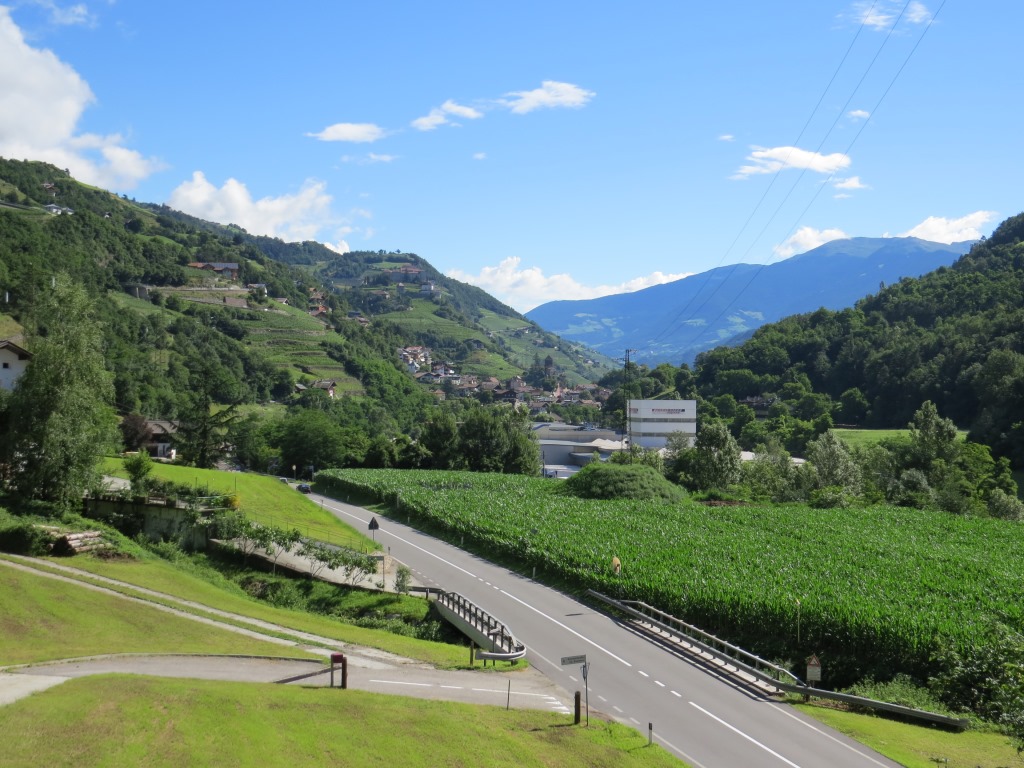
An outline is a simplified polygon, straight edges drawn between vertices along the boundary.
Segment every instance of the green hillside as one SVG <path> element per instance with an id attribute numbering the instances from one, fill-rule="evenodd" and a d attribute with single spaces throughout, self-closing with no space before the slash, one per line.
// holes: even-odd
<path id="1" fill-rule="evenodd" d="M 916 279 L 905 279 L 859 302 L 854 308 L 836 312 L 822 309 L 762 327 L 742 347 L 714 349 L 697 357 L 696 382 L 705 398 L 728 395 L 734 398 L 782 396 L 796 402 L 808 397 L 807 405 L 833 413 L 838 423 L 885 428 L 904 428 L 923 401 L 932 400 L 941 414 L 968 431 L 970 439 L 990 445 L 995 455 L 1008 457 L 1016 467 L 1024 466 L 1024 217 L 1024 213 L 1004 221 L 989 239 L 979 243 L 953 265 Z"/>

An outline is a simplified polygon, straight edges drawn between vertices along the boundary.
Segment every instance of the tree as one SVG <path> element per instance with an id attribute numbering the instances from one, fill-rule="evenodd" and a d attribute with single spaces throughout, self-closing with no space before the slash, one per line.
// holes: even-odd
<path id="1" fill-rule="evenodd" d="M 712 421 L 700 425 L 693 449 L 680 452 L 676 461 L 676 472 L 682 478 L 688 478 L 690 483 L 695 490 L 723 489 L 739 480 L 741 469 L 741 450 L 725 424 L 720 421 Z"/>
<path id="2" fill-rule="evenodd" d="M 119 426 L 125 450 L 130 451 L 138 451 L 152 438 L 153 433 L 145 417 L 137 413 L 131 413 L 123 417 Z"/>
<path id="3" fill-rule="evenodd" d="M 225 454 L 228 429 L 236 417 L 235 404 L 220 410 L 215 408 L 216 394 L 223 379 L 223 370 L 204 359 L 190 375 L 190 388 L 189 403 L 175 437 L 186 459 L 195 466 L 201 468 L 210 468 Z"/>
<path id="4" fill-rule="evenodd" d="M 94 305 L 82 287 L 74 284 L 68 276 L 62 274 L 54 278 L 50 290 L 41 292 L 37 303 L 32 307 L 30 323 L 35 330 L 27 345 L 33 355 L 24 373 L 18 381 L 8 403 L 8 435 L 1 440 L 10 484 L 21 496 L 49 500 L 64 508 L 71 508 L 80 502 L 83 492 L 99 480 L 98 460 L 117 444 L 116 417 L 111 405 L 114 395 L 112 377 L 104 366 L 101 328 L 95 318 Z"/>
<path id="5" fill-rule="evenodd" d="M 148 476 L 152 470 L 153 466 L 153 462 L 148 452 L 143 451 L 127 457 L 123 461 L 123 466 L 129 477 L 132 492 L 137 495 L 145 494 L 148 484 Z"/>

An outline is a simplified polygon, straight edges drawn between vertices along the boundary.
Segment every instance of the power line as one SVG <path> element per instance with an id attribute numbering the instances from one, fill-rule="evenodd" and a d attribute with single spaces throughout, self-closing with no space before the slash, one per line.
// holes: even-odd
<path id="1" fill-rule="evenodd" d="M 908 54 L 871 110 L 871 115 L 875 114 L 916 51 L 947 1 L 942 0 L 938 10 L 934 13 Z M 906 12 L 912 0 L 908 0 L 869 65 L 817 149 L 820 150 L 828 136 L 833 130 L 878 57 Z M 733 305 L 749 288 L 767 265 L 759 265 L 746 283 L 708 326 L 713 326 L 730 310 Z M 818 186 L 807 204 L 787 232 L 786 238 L 790 237 L 809 209 L 817 199 L 821 192 L 837 174 L 834 169 L 826 181 Z M 788 199 L 807 170 L 803 169 L 785 197 L 746 252 L 747 254 L 762 236 Z M 666 335 L 681 315 L 695 299 L 692 299 L 651 343 L 655 343 Z M 866 120 L 860 127 L 847 147 L 844 154 L 849 153 L 867 126 Z M 726 282 L 722 281 L 711 295 L 694 311 L 695 315 L 709 302 Z"/>

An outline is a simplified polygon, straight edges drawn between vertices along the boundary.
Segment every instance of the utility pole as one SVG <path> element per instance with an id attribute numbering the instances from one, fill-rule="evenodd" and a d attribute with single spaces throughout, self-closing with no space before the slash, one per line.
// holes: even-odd
<path id="1" fill-rule="evenodd" d="M 630 356 L 638 350 L 626 348 L 625 352 L 624 365 L 624 376 L 623 385 L 626 414 L 626 433 L 629 443 L 629 463 L 632 464 L 634 459 L 632 428 L 632 422 L 630 402 L 632 391 L 630 384 L 630 380 L 632 375 Z"/>

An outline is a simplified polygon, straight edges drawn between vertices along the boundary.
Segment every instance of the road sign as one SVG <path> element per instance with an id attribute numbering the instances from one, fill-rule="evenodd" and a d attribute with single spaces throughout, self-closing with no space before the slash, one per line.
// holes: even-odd
<path id="1" fill-rule="evenodd" d="M 807 659 L 806 682 L 821 682 L 821 663 L 815 654 Z"/>
<path id="2" fill-rule="evenodd" d="M 569 656 L 561 658 L 561 665 L 565 666 L 581 664 L 586 664 L 586 655 L 577 655 L 575 656 Z"/>
<path id="3" fill-rule="evenodd" d="M 372 531 L 379 529 L 379 524 L 374 516 L 372 517 L 367 528 Z"/>

